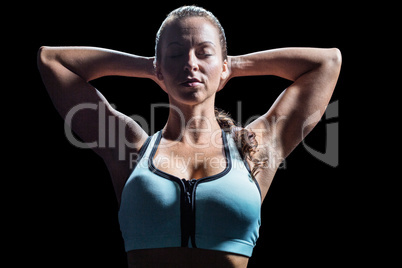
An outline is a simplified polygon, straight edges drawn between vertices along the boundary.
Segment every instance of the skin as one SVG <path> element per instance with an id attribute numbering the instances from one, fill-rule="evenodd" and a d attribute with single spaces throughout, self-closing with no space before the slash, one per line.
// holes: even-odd
<path id="1" fill-rule="evenodd" d="M 210 101 L 213 101 L 221 80 L 228 78 L 228 71 L 227 62 L 222 62 L 222 49 L 220 45 L 218 32 L 215 26 L 210 23 L 206 18 L 194 18 L 184 19 L 171 22 L 167 25 L 165 33 L 161 42 L 162 52 L 162 58 L 158 64 L 157 71 L 158 79 L 163 81 L 166 87 L 165 91 L 168 93 L 170 102 L 175 105 L 185 105 L 193 107 L 198 106 L 207 100 L 205 107 L 210 107 Z M 192 90 L 180 85 L 187 77 L 197 77 L 202 83 Z"/>
<path id="2" fill-rule="evenodd" d="M 259 146 L 256 158 L 284 159 L 312 129 L 315 124 L 303 126 L 307 118 L 318 111 L 319 117 L 323 114 L 330 99 L 340 72 L 341 56 L 339 49 L 289 48 L 269 50 L 238 56 L 228 56 L 227 60 L 223 59 L 217 29 L 206 18 L 192 17 L 169 22 L 162 40 L 161 56 L 154 70 L 153 63 L 154 57 L 144 57 L 106 49 L 82 47 L 41 47 L 38 54 L 38 66 L 44 83 L 55 106 L 64 119 L 67 115 L 69 110 L 79 104 L 86 103 L 101 104 L 105 106 L 107 118 L 114 117 L 116 124 L 126 124 L 124 131 L 127 147 L 122 161 L 119 157 L 120 153 L 117 148 L 93 148 L 103 159 L 110 172 L 117 198 L 119 202 L 124 184 L 132 171 L 129 159 L 130 153 L 137 153 L 148 136 L 140 126 L 130 118 L 114 109 L 97 89 L 93 88 L 88 82 L 101 76 L 114 75 L 149 78 L 156 82 L 168 95 L 171 106 L 167 123 L 163 129 L 163 137 L 154 159 L 154 164 L 161 170 L 180 178 L 197 179 L 219 173 L 226 167 L 221 165 L 212 165 L 208 159 L 225 160 L 219 126 L 214 115 L 215 95 L 231 78 L 243 76 L 266 75 L 274 75 L 294 81 L 275 101 L 265 114 L 245 127 L 255 131 Z M 128 254 L 129 267 L 247 267 L 248 257 L 224 252 L 199 249 L 175 248 L 132 250 Z M 71 122 L 71 127 L 84 141 L 91 142 L 98 139 L 100 129 L 97 110 L 87 109 L 76 114 Z M 263 202 L 279 164 L 271 162 L 257 174 L 256 178 L 261 188 Z M 186 160 L 181 166 L 172 162 L 167 165 L 162 165 L 162 160 L 176 161 L 172 154 Z M 186 83 L 189 78 L 196 78 L 200 81 L 192 86 Z M 256 92 L 257 96 L 264 97 L 264 92 Z M 199 158 L 193 157 L 196 153 L 201 154 Z M 249 161 L 249 165 L 253 168 L 253 163 Z M 109 133 L 105 133 L 107 141 Z M 119 132 L 114 137 L 119 138 Z"/>
<path id="3" fill-rule="evenodd" d="M 176 168 L 179 163 L 170 163 L 167 168 L 159 167 L 163 171 L 181 178 L 200 178 L 216 174 L 223 170 L 226 166 L 220 166 L 221 170 L 215 168 L 207 164 L 203 166 L 204 159 L 217 159 L 217 161 L 226 161 L 223 153 L 222 139 L 220 133 L 220 127 L 215 118 L 214 109 L 215 97 L 221 82 L 229 76 L 227 62 L 222 61 L 222 50 L 220 46 L 218 31 L 209 21 L 203 18 L 190 18 L 169 23 L 161 44 L 162 59 L 157 65 L 157 77 L 165 86 L 165 91 L 169 97 L 169 103 L 183 112 L 184 121 L 180 119 L 175 109 L 170 110 L 168 121 L 163 132 L 162 146 L 158 150 L 155 157 L 155 163 L 160 159 L 168 159 L 171 153 L 182 156 L 186 159 L 192 159 L 192 168 Z M 181 83 L 189 78 L 197 78 L 200 82 L 194 87 L 185 86 Z M 198 159 L 194 157 L 196 153 L 203 156 Z M 181 136 L 179 143 L 175 142 Z M 214 143 L 221 146 L 213 146 Z"/>

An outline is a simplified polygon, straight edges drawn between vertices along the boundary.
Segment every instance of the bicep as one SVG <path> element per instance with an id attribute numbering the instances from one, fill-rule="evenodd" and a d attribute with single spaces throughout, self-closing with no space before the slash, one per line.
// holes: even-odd
<path id="1" fill-rule="evenodd" d="M 283 91 L 271 107 L 268 112 L 246 127 L 256 130 L 261 146 L 269 144 L 272 149 L 283 158 L 287 157 L 291 152 L 305 137 L 314 127 L 324 113 L 331 97 L 339 74 L 339 70 L 333 66 L 324 65 L 307 73 L 298 78 L 293 84 Z"/>
<path id="2" fill-rule="evenodd" d="M 104 96 L 96 89 L 79 76 L 68 69 L 58 62 L 54 61 L 39 66 L 43 81 L 54 105 L 67 124 L 82 139 L 83 143 L 90 144 L 92 149 L 104 158 L 119 149 L 120 139 L 124 139 L 123 147 L 129 144 L 133 147 L 147 135 L 137 123 L 129 117 L 113 109 Z"/>

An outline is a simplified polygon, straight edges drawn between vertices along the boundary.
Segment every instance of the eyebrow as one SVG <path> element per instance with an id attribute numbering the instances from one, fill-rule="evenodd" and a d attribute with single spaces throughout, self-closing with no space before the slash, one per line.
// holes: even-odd
<path id="1" fill-rule="evenodd" d="M 214 46 L 216 45 L 212 42 L 210 41 L 205 41 L 203 42 L 202 42 L 196 45 L 198 45 L 198 46 L 206 44 L 210 44 Z"/>

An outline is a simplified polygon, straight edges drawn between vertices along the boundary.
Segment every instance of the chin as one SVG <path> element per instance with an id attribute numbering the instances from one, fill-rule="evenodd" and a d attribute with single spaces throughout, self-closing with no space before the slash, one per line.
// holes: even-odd
<path id="1" fill-rule="evenodd" d="M 211 98 L 215 96 L 216 91 L 209 90 L 205 87 L 202 85 L 194 87 L 176 87 L 167 91 L 169 96 L 170 103 L 175 104 L 181 104 L 194 106 L 195 105 L 200 104 Z"/>
<path id="2" fill-rule="evenodd" d="M 170 96 L 171 104 L 173 99 L 174 101 L 174 103 L 178 103 L 186 105 L 190 105 L 192 106 L 200 104 L 204 102 L 208 99 L 210 98 L 210 96 L 206 96 L 204 93 L 197 91 L 193 91 L 189 92 L 186 92 L 179 95 L 174 96 Z"/>
<path id="3" fill-rule="evenodd" d="M 201 103 L 205 101 L 205 97 L 199 95 L 202 95 L 194 91 L 194 93 L 190 93 L 185 95 L 186 96 L 180 96 L 179 101 L 184 104 L 191 105 L 196 105 Z"/>

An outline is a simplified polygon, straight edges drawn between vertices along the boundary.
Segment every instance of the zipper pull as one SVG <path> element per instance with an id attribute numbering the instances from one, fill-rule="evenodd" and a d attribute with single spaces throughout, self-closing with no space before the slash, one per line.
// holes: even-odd
<path id="1" fill-rule="evenodd" d="M 195 184 L 197 180 L 193 178 L 194 179 L 192 179 L 188 181 L 189 183 L 189 185 L 191 189 L 192 191 L 192 189 Z"/>
<path id="2" fill-rule="evenodd" d="M 195 179 L 187 180 L 183 178 L 182 180 L 184 184 L 186 193 L 186 200 L 188 204 L 191 204 L 192 194 L 193 188 L 197 180 Z"/>
<path id="3" fill-rule="evenodd" d="M 197 181 L 198 180 L 194 179 L 188 180 L 184 178 L 182 180 L 184 183 L 186 190 L 187 191 L 191 191 L 194 185 Z"/>

